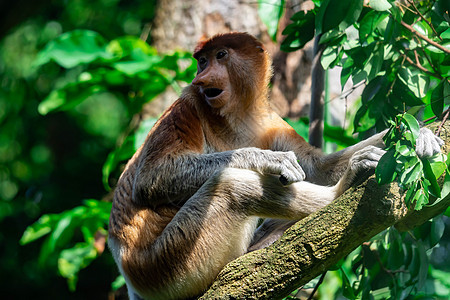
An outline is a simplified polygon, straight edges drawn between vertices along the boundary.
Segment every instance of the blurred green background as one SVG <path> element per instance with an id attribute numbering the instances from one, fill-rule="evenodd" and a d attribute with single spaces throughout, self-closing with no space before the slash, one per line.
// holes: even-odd
<path id="1" fill-rule="evenodd" d="M 105 92 L 96 94 L 71 110 L 57 112 L 43 116 L 38 113 L 38 105 L 55 87 L 64 85 L 82 72 L 84 67 L 76 67 L 67 72 L 56 63 L 49 63 L 39 67 L 35 65 L 38 52 L 49 42 L 63 33 L 78 29 L 94 30 L 107 40 L 129 35 L 139 37 L 145 24 L 152 22 L 156 0 L 133 0 L 129 1 L 107 0 L 96 1 L 78 0 L 62 1 L 20 1 L 0 4 L 0 197 L 0 283 L 3 299 L 80 299 L 85 298 L 106 299 L 111 289 L 111 283 L 117 277 L 118 273 L 110 255 L 102 255 L 88 268 L 83 270 L 79 278 L 76 293 L 70 292 L 65 279 L 55 272 L 57 260 L 51 253 L 43 261 L 38 259 L 43 240 L 21 246 L 19 240 L 27 227 L 45 213 L 57 213 L 80 205 L 80 199 L 93 198 L 100 199 L 106 195 L 102 180 L 102 167 L 109 152 L 115 148 L 118 136 L 128 125 L 128 110 L 119 97 L 120 93 Z M 89 276 L 82 276 L 85 271 Z"/>

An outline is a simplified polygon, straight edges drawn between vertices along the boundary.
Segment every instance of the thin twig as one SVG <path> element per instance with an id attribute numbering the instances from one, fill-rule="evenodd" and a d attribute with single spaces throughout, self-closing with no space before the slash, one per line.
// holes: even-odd
<path id="1" fill-rule="evenodd" d="M 428 62 L 431 68 L 433 69 L 434 73 L 439 74 L 438 70 L 435 67 L 432 63 L 430 59 L 422 47 L 419 48 Z M 419 42 L 421 45 L 420 39 Z"/>
<path id="2" fill-rule="evenodd" d="M 441 45 L 436 42 L 433 41 L 427 37 L 420 33 L 416 30 L 413 27 L 402 20 L 401 23 L 401 24 L 411 32 L 414 34 L 427 42 L 432 45 L 448 54 L 450 54 L 450 50 Z"/>
<path id="3" fill-rule="evenodd" d="M 326 274 L 327 272 L 326 270 L 321 276 L 319 280 L 315 286 L 314 289 L 310 295 L 307 300 L 312 300 L 319 287 L 323 282 Z"/>
<path id="4" fill-rule="evenodd" d="M 417 15 L 417 13 L 406 5 L 400 2 L 398 2 L 398 6 L 399 8 L 402 12 L 403 15 L 404 13 L 405 12 L 401 9 L 404 8 L 408 10 L 412 13 Z"/>
<path id="5" fill-rule="evenodd" d="M 440 132 L 443 126 L 448 118 L 450 113 L 450 109 L 447 109 L 442 120 L 442 121 L 439 125 L 435 133 L 436 136 L 439 136 L 440 134 Z"/>
<path id="6" fill-rule="evenodd" d="M 152 25 L 151 23 L 146 23 L 144 26 L 144 27 L 140 36 L 140 39 L 144 41 L 147 41 L 149 35 L 151 31 Z"/>
<path id="7" fill-rule="evenodd" d="M 418 9 L 415 4 L 414 1 L 410 0 L 407 1 L 414 7 L 414 8 L 417 13 L 422 19 L 423 20 L 428 24 L 433 31 L 436 36 L 442 41 L 443 40 L 438 34 L 430 21 L 427 20 Z"/>
<path id="8" fill-rule="evenodd" d="M 441 79 L 443 79 L 443 78 L 440 74 L 436 74 L 432 72 L 431 72 L 427 69 L 421 65 L 416 63 L 410 58 L 405 54 L 403 54 L 406 60 L 407 61 L 412 65 L 419 69 L 425 73 L 431 76 Z"/>

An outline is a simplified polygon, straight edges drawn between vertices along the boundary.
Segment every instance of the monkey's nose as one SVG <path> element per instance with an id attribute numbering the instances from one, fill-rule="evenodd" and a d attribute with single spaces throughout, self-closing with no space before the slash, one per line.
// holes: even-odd
<path id="1" fill-rule="evenodd" d="M 206 83 L 202 80 L 201 76 L 198 75 L 193 79 L 192 83 L 193 85 L 204 86 L 205 84 Z"/>

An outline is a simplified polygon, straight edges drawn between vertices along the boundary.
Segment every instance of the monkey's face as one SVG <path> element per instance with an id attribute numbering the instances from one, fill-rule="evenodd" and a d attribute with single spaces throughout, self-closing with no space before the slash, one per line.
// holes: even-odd
<path id="1" fill-rule="evenodd" d="M 219 48 L 201 54 L 198 58 L 198 70 L 197 75 L 192 82 L 192 84 L 198 87 L 200 93 L 205 100 L 211 107 L 219 109 L 224 107 L 228 103 L 229 103 L 232 91 L 230 83 L 228 68 L 228 64 L 230 57 L 230 53 L 231 49 Z"/>

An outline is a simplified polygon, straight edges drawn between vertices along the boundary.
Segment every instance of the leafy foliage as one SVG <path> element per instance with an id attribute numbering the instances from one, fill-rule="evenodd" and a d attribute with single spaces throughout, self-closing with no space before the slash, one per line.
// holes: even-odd
<path id="1" fill-rule="evenodd" d="M 190 54 L 179 51 L 169 55 L 160 56 L 155 49 L 138 38 L 131 36 L 117 38 L 108 42 L 96 32 L 85 30 L 75 30 L 61 35 L 47 44 L 37 57 L 35 67 L 42 67 L 49 63 L 53 62 L 75 74 L 61 81 L 37 107 L 42 116 L 52 112 L 72 110 L 94 95 L 107 92 L 115 95 L 124 105 L 130 119 L 142 110 L 143 105 L 165 90 L 167 86 L 173 86 L 179 91 L 178 81 L 190 81 L 196 71 L 196 67 Z M 111 203 L 92 200 L 85 202 L 85 206 L 77 207 L 57 215 L 43 215 L 40 219 L 25 230 L 21 243 L 23 245 L 48 235 L 42 247 L 39 261 L 44 264 L 56 257 L 59 273 L 67 279 L 70 290 L 75 291 L 79 271 L 87 266 L 104 250 L 96 248 L 97 235 L 104 239 L 107 233 L 106 228 L 111 207 Z M 124 129 L 121 137 L 122 143 L 109 154 L 103 167 L 103 180 L 105 188 L 109 190 L 109 179 L 112 172 L 116 171 L 120 163 L 129 159 L 143 142 L 155 119 L 147 119 L 137 126 Z M 83 242 L 77 242 L 76 230 L 82 231 Z"/>
<path id="2" fill-rule="evenodd" d="M 446 1 L 435 1 L 433 5 L 427 2 L 422 2 L 412 8 L 386 1 L 371 1 L 368 8 L 362 6 L 363 1 L 329 1 L 317 2 L 314 9 L 307 12 L 301 11 L 293 15 L 291 24 L 282 32 L 287 36 L 280 47 L 288 52 L 302 48 L 316 34 L 321 34 L 320 43 L 326 46 L 321 61 L 325 69 L 339 66 L 343 67 L 341 78 L 342 86 L 351 78 L 355 84 L 363 80 L 367 83 L 362 98 L 363 105 L 359 109 L 354 119 L 355 129 L 359 132 L 364 132 L 374 128 L 380 130 L 389 126 L 388 122 L 407 107 L 415 113 L 422 106 L 425 119 L 435 116 L 440 116 L 446 107 L 445 100 L 449 97 L 450 55 L 450 39 L 448 39 L 448 15 L 445 11 Z M 421 37 L 415 33 L 420 31 Z M 442 45 L 438 49 L 435 44 Z"/>
<path id="3" fill-rule="evenodd" d="M 396 116 L 395 122 L 391 120 L 392 125 L 389 132 L 384 137 L 387 153 L 382 157 L 376 170 L 377 179 L 379 184 L 384 184 L 392 182 L 398 176 L 399 185 L 406 191 L 405 198 L 406 203 L 410 205 L 414 204 L 414 209 L 419 210 L 430 202 L 430 196 L 434 199 L 434 204 L 443 199 L 446 195 L 441 196 L 441 190 L 436 179 L 441 176 L 447 168 L 445 161 L 445 155 L 439 154 L 431 158 L 422 158 L 418 157 L 414 149 L 419 133 L 419 125 L 416 119 L 411 115 L 405 114 Z"/>
<path id="4" fill-rule="evenodd" d="M 406 203 L 418 210 L 425 206 L 435 204 L 448 195 L 449 174 L 448 163 L 443 155 L 425 159 L 419 158 L 414 149 L 419 132 L 419 125 L 415 117 L 426 122 L 448 117 L 450 98 L 450 38 L 450 21 L 448 1 L 412 1 L 370 0 L 366 6 L 360 1 L 323 0 L 314 2 L 314 9 L 307 11 L 299 11 L 291 17 L 292 22 L 283 31 L 285 38 L 280 47 L 286 51 L 294 51 L 302 48 L 316 36 L 320 36 L 320 44 L 325 48 L 320 61 L 325 70 L 338 66 L 342 68 L 341 77 L 342 88 L 350 79 L 355 85 L 364 81 L 365 87 L 361 97 L 361 103 L 353 119 L 353 130 L 363 135 L 390 127 L 385 139 L 387 153 L 383 156 L 376 171 L 377 180 L 381 185 L 396 179 L 404 190 Z M 391 228 L 360 247 L 340 264 L 338 271 L 333 271 L 333 276 L 341 283 L 329 297 L 343 296 L 350 299 L 383 299 L 387 298 L 402 299 L 415 295 L 422 297 L 448 297 L 448 283 L 435 275 L 450 271 L 446 268 L 437 272 L 434 266 L 430 266 L 430 254 L 442 236 L 444 227 L 442 219 L 436 218 L 420 226 L 411 233 L 400 233 Z M 445 180 L 442 191 L 436 181 L 446 170 Z M 441 284 L 442 289 L 429 289 L 434 284 Z M 325 294 L 324 289 L 318 289 Z"/>
<path id="5" fill-rule="evenodd" d="M 107 232 L 104 228 L 107 226 L 111 209 L 111 203 L 97 200 L 85 200 L 83 205 L 59 214 L 44 215 L 36 222 L 28 227 L 21 238 L 20 243 L 24 245 L 34 241 L 46 235 L 49 235 L 41 249 L 39 260 L 44 265 L 49 258 L 55 255 L 55 252 L 60 252 L 58 259 L 58 268 L 61 275 L 68 279 L 69 288 L 73 291 L 76 287 L 77 275 L 80 269 L 87 267 L 91 261 L 104 251 L 104 246 L 96 246 L 96 241 L 100 239 L 105 239 Z M 76 238 L 76 232 L 79 230 L 83 237 L 83 242 L 76 242 L 72 248 L 66 248 L 70 241 Z"/>

